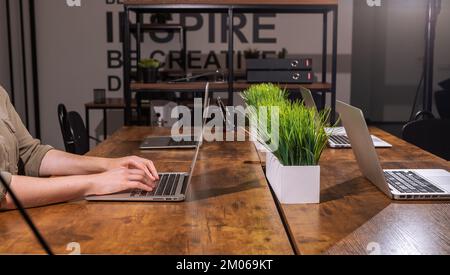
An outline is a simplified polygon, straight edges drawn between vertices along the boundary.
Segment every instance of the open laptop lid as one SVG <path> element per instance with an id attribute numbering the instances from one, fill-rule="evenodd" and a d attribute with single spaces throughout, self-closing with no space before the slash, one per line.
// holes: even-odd
<path id="1" fill-rule="evenodd" d="M 217 97 L 217 104 L 222 114 L 223 121 L 227 130 L 231 130 L 236 128 L 233 121 L 233 116 L 229 111 L 223 102 L 223 101 L 221 97 Z"/>
<path id="2" fill-rule="evenodd" d="M 205 98 L 203 118 L 203 123 L 199 138 L 199 142 L 197 144 L 196 149 L 191 165 L 189 173 L 189 177 L 188 179 L 186 188 L 188 187 L 191 182 L 196 163 L 200 149 L 203 143 L 203 137 L 207 118 L 207 114 L 209 106 L 209 84 L 208 82 L 205 91 Z"/>
<path id="3" fill-rule="evenodd" d="M 210 102 L 209 93 L 209 88 L 210 84 L 209 81 L 206 85 L 205 89 L 203 107 L 203 114 L 202 112 L 203 117 L 201 129 L 198 140 L 200 145 L 201 146 L 203 142 L 203 135 L 207 120 L 209 111 Z"/>
<path id="4" fill-rule="evenodd" d="M 188 184 L 190 183 L 194 170 L 198 156 L 201 145 L 201 142 L 199 142 L 196 147 L 196 149 L 191 165 L 189 175 Z M 200 140 L 204 139 L 203 138 L 203 130 L 200 135 Z"/>
<path id="5" fill-rule="evenodd" d="M 384 193 L 388 196 L 392 197 L 389 186 L 385 180 L 383 171 L 366 123 L 363 114 L 361 110 L 340 101 L 337 101 L 336 106 L 337 111 L 340 115 L 342 122 L 344 126 L 360 169 L 364 176 L 374 184 Z"/>
<path id="6" fill-rule="evenodd" d="M 305 106 L 309 108 L 312 108 L 317 111 L 317 107 L 313 97 L 311 93 L 308 89 L 301 87 L 300 88 L 300 92 L 304 102 Z"/>
<path id="7" fill-rule="evenodd" d="M 204 107 L 203 114 L 203 123 L 201 131 L 199 137 L 199 141 L 197 144 L 196 149 L 191 165 L 189 175 L 188 184 L 190 183 L 194 170 L 199 152 L 201 146 L 203 142 L 203 138 L 206 122 L 208 115 L 209 101 L 210 103 L 209 96 L 209 81 L 206 85 L 205 92 L 205 101 L 203 107 Z"/>

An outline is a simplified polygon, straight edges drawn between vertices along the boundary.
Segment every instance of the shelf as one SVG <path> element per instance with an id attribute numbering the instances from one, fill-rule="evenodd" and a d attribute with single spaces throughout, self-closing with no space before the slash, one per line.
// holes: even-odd
<path id="1" fill-rule="evenodd" d="M 165 31 L 169 30 L 174 31 L 181 31 L 185 28 L 181 25 L 177 24 L 141 24 L 141 31 Z M 137 30 L 137 25 L 135 24 L 130 24 L 130 30 L 135 31 Z"/>
<path id="2" fill-rule="evenodd" d="M 234 13 L 264 13 L 268 12 L 294 14 L 317 14 L 323 17 L 322 36 L 322 75 L 327 76 L 326 68 L 328 68 L 327 60 L 328 30 L 328 17 L 331 12 L 332 30 L 332 66 L 331 80 L 332 84 L 328 83 L 300 84 L 282 84 L 281 86 L 291 90 L 295 90 L 304 87 L 316 92 L 327 93 L 331 93 L 331 105 L 332 111 L 330 119 L 334 124 L 335 119 L 337 63 L 338 0 L 223 0 L 219 1 L 203 0 L 123 0 L 125 15 L 130 18 L 131 13 L 135 13 L 137 16 L 148 13 L 168 12 L 173 13 L 187 13 L 191 12 L 208 13 L 227 13 L 232 23 L 228 25 L 228 53 L 234 53 L 233 25 Z M 131 42 L 129 21 L 125 21 L 125 27 L 123 48 L 124 66 L 124 96 L 127 107 L 125 113 L 125 121 L 127 125 L 131 116 L 131 97 L 133 91 L 164 92 L 184 91 L 189 92 L 203 92 L 206 82 L 162 83 L 145 84 L 141 83 L 134 83 L 130 82 L 131 62 Z M 211 90 L 228 92 L 228 96 L 233 106 L 233 93 L 248 88 L 251 84 L 234 78 L 236 75 L 234 71 L 234 60 L 231 54 L 227 54 L 227 58 L 230 69 L 226 82 L 216 83 L 211 82 Z M 326 77 L 321 80 L 326 83 Z"/>
<path id="3" fill-rule="evenodd" d="M 130 87 L 132 91 L 194 91 L 196 90 L 201 91 L 205 90 L 206 82 L 184 82 L 182 83 L 132 83 Z M 279 84 L 281 87 L 289 89 L 298 89 L 302 87 L 306 88 L 312 91 L 323 91 L 327 92 L 331 91 L 332 87 L 331 83 L 314 83 L 312 84 Z M 210 90 L 219 90 L 228 91 L 228 82 L 210 82 Z M 235 82 L 233 86 L 236 91 L 240 91 L 246 89 L 254 83 L 240 82 Z"/>
<path id="4" fill-rule="evenodd" d="M 244 5 L 295 5 L 299 6 L 304 5 L 338 5 L 338 0 L 223 0 L 219 1 L 209 0 L 182 0 L 184 1 L 176 0 L 126 0 L 122 3 L 129 6 L 138 5 L 237 5 L 235 6 Z"/>

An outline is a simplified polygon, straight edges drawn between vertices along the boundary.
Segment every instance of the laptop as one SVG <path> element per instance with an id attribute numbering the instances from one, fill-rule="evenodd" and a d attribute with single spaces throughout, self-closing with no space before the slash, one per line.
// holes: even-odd
<path id="1" fill-rule="evenodd" d="M 351 145 L 347 135 L 344 127 L 326 127 L 325 130 L 329 136 L 328 143 L 328 147 L 338 149 L 341 148 L 351 148 Z M 310 91 L 304 88 L 300 89 L 304 103 L 307 107 L 317 109 L 315 102 L 312 95 Z M 372 135 L 373 145 L 378 148 L 391 148 L 392 145 L 377 137 Z"/>
<path id="2" fill-rule="evenodd" d="M 180 135 L 181 139 L 174 140 L 171 136 L 153 136 L 149 137 L 146 137 L 141 144 L 140 147 L 141 150 L 168 149 L 195 149 L 200 141 L 200 140 L 193 136 L 181 136 Z M 209 105 L 209 83 L 207 83 L 205 90 L 203 110 L 207 109 Z M 205 118 L 205 112 L 204 115 Z"/>
<path id="3" fill-rule="evenodd" d="M 234 123 L 229 120 L 232 119 L 233 119 L 233 115 L 231 114 L 230 113 L 226 107 L 221 97 L 219 95 L 216 100 L 217 106 L 219 107 L 222 114 L 223 121 L 227 130 L 235 129 L 235 127 Z"/>
<path id="4" fill-rule="evenodd" d="M 147 202 L 145 201 L 154 202 L 165 202 L 169 201 L 176 202 L 184 201 L 186 199 L 186 195 L 189 186 L 192 180 L 192 177 L 198 156 L 201 145 L 201 141 L 197 144 L 195 153 L 191 165 L 189 173 L 182 172 L 164 173 L 159 174 L 160 179 L 157 183 L 155 189 L 151 192 L 143 191 L 145 190 L 136 189 L 109 195 L 97 196 L 91 196 L 84 198 L 88 201 L 136 201 Z M 199 141 L 203 139 L 203 130 L 202 130 Z"/>
<path id="5" fill-rule="evenodd" d="M 337 101 L 337 111 L 340 115 L 350 141 L 359 166 L 364 176 L 368 179 L 390 198 L 397 200 L 450 200 L 450 174 L 448 171 L 435 169 L 413 170 L 406 169 L 396 170 L 382 170 L 375 148 L 369 134 L 368 128 L 361 110 L 357 108 L 339 101 Z"/>

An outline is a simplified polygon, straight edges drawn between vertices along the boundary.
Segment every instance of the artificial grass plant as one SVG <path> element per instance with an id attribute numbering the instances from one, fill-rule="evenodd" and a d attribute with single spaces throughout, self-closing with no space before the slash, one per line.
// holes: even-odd
<path id="1" fill-rule="evenodd" d="M 287 91 L 274 84 L 255 84 L 241 94 L 248 107 L 247 115 L 251 123 L 256 126 L 256 139 L 277 157 L 281 164 L 285 166 L 314 166 L 318 164 L 323 151 L 327 144 L 328 136 L 324 128 L 328 126 L 328 122 L 330 113 L 329 109 L 319 112 L 315 109 L 306 107 L 303 102 L 297 101 L 292 102 L 288 100 L 288 96 Z M 278 129 L 277 141 L 274 143 L 272 129 Z M 278 119 L 275 119 L 270 115 L 273 110 L 278 110 Z M 268 123 L 259 123 L 265 119 Z M 262 107 L 266 107 L 267 112 L 263 111 Z"/>

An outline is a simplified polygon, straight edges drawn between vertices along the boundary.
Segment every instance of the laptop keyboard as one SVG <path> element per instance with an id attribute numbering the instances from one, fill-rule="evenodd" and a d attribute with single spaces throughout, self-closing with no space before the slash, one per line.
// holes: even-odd
<path id="1" fill-rule="evenodd" d="M 393 187 L 397 190 L 402 193 L 444 193 L 444 191 L 440 189 L 417 174 L 411 171 L 384 171 L 385 177 L 387 182 Z"/>
<path id="2" fill-rule="evenodd" d="M 145 191 L 136 189 L 131 192 L 130 197 L 137 197 L 160 196 L 174 196 L 178 186 L 178 182 L 180 178 L 183 175 L 179 174 L 162 174 L 164 175 L 160 175 L 160 179 L 156 186 L 154 190 L 150 192 Z"/>
<path id="3" fill-rule="evenodd" d="M 197 141 L 193 140 L 191 141 L 187 141 L 182 139 L 181 141 L 176 141 L 172 139 L 170 139 L 169 144 L 169 146 L 195 146 L 197 145 Z"/>
<path id="4" fill-rule="evenodd" d="M 331 135 L 330 137 L 329 135 L 329 140 L 333 142 L 334 144 L 339 145 L 349 145 L 350 143 L 350 141 L 348 137 L 343 135 Z"/>

